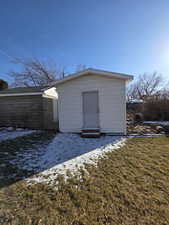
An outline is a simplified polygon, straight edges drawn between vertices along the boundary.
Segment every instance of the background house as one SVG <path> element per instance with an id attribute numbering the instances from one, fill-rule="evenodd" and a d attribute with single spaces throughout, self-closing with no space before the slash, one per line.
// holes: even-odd
<path id="1" fill-rule="evenodd" d="M 54 114 L 53 111 L 57 105 L 56 100 L 57 102 L 57 94 L 53 87 L 48 90 L 44 91 L 44 87 L 29 87 L 27 88 L 16 88 L 6 89 L 0 92 L 0 126 L 6 126 L 19 127 L 35 129 L 57 129 L 57 123 L 58 119 L 55 116 L 58 114 Z"/>

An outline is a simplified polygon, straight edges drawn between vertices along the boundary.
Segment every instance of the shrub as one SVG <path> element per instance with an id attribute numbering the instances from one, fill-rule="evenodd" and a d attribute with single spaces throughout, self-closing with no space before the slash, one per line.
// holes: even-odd
<path id="1" fill-rule="evenodd" d="M 144 103 L 143 112 L 145 120 L 160 121 L 165 121 L 169 120 L 169 99 L 167 98 L 151 98 L 151 99 L 146 101 L 146 103 Z"/>

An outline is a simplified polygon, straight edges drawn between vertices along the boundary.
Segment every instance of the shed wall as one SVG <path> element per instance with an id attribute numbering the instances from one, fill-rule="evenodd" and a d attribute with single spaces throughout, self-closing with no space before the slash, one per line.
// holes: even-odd
<path id="1" fill-rule="evenodd" d="M 59 105 L 59 128 L 61 132 L 80 132 L 83 127 L 82 96 L 82 92 L 91 91 L 98 91 L 99 95 L 99 108 L 100 114 L 99 112 L 100 128 L 101 132 L 106 133 L 121 133 L 126 134 L 126 110 L 125 87 L 125 81 L 120 79 L 108 78 L 103 76 L 103 77 L 95 75 L 89 75 L 87 76 L 81 77 L 64 83 L 59 85 L 57 88 L 59 99 L 58 101 Z"/>

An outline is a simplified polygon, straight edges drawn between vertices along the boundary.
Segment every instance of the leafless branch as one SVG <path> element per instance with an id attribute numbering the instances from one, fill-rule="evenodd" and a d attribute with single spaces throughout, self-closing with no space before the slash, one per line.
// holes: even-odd
<path id="1" fill-rule="evenodd" d="M 127 98 L 128 100 L 133 99 L 143 99 L 148 98 L 153 95 L 155 95 L 159 92 L 163 90 L 164 90 L 164 81 L 162 75 L 155 72 L 151 74 L 146 74 L 140 75 L 137 80 L 130 84 L 127 90 Z"/>
<path id="2" fill-rule="evenodd" d="M 14 80 L 13 86 L 23 86 L 27 87 L 34 86 L 47 86 L 51 84 L 53 82 L 62 77 L 63 73 L 63 70 L 59 69 L 56 65 L 54 66 L 49 63 L 46 63 L 35 58 L 23 59 L 18 59 L 17 57 L 17 59 L 13 61 L 13 63 L 21 65 L 21 71 L 19 72 L 11 71 L 9 74 Z"/>

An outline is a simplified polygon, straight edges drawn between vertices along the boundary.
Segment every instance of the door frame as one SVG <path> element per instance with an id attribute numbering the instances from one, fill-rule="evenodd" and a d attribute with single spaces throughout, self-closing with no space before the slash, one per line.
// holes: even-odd
<path id="1" fill-rule="evenodd" d="M 98 127 L 96 128 L 100 128 L 100 107 L 99 94 L 99 90 L 90 90 L 88 91 L 84 91 L 81 93 L 82 101 L 82 128 L 86 129 L 84 128 L 86 128 L 84 125 L 84 107 L 83 94 L 86 93 L 94 93 L 92 92 L 97 93 L 98 105 Z"/>

